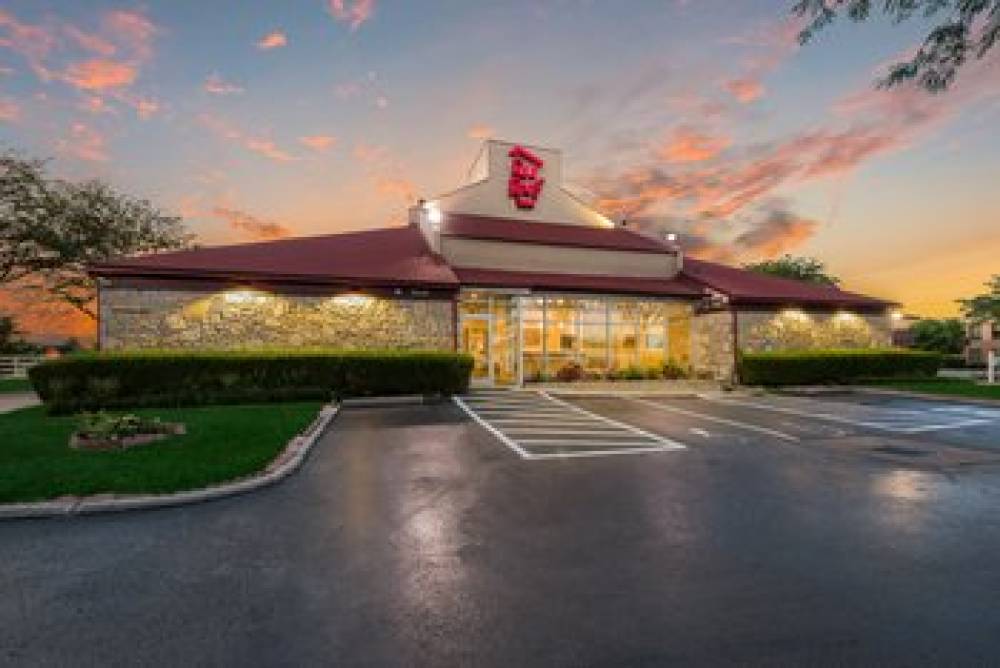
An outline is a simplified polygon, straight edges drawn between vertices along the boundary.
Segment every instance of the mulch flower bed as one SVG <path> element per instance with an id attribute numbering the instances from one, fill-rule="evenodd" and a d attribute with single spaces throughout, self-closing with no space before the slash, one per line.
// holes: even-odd
<path id="1" fill-rule="evenodd" d="M 74 449 L 95 450 L 121 450 L 157 442 L 173 436 L 186 434 L 185 424 L 161 422 L 158 418 L 148 419 L 133 415 L 113 416 L 103 413 L 86 413 L 81 416 L 81 428 L 72 434 L 69 445 Z"/>

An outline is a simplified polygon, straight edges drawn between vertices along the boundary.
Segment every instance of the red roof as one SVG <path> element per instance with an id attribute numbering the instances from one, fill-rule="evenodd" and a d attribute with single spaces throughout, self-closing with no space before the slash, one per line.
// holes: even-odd
<path id="1" fill-rule="evenodd" d="M 442 226 L 442 234 L 446 236 L 487 240 L 534 243 L 538 244 L 650 252 L 677 252 L 676 247 L 647 236 L 620 227 L 608 228 L 589 227 L 571 224 L 528 222 L 510 219 L 467 214 L 445 214 Z"/>
<path id="2" fill-rule="evenodd" d="M 414 285 L 457 287 L 457 280 L 451 269 L 442 259 L 431 252 L 418 228 L 409 226 L 311 237 L 306 237 L 160 253 L 105 262 L 92 267 L 93 273 L 101 275 L 162 276 L 180 276 L 192 278 L 258 278 L 340 283 L 362 282 L 377 285 Z"/>
<path id="3" fill-rule="evenodd" d="M 672 279 L 625 277 L 602 275 L 591 275 L 521 272 L 472 268 L 454 268 L 461 285 L 469 286 L 544 289 L 605 292 L 627 294 L 640 294 L 700 298 L 704 292 L 702 286 L 683 276 Z"/>
<path id="4" fill-rule="evenodd" d="M 893 303 L 842 290 L 836 287 L 776 277 L 715 263 L 685 257 L 683 261 L 683 275 L 729 296 L 732 303 L 745 304 L 777 305 L 782 304 L 795 305 L 883 309 L 893 305 Z"/>

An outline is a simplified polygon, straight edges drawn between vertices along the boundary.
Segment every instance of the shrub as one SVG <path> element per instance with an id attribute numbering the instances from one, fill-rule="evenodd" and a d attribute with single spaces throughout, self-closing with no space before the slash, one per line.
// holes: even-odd
<path id="1" fill-rule="evenodd" d="M 94 409 L 192 405 L 268 401 L 294 401 L 382 395 L 422 394 L 426 395 L 459 393 L 467 390 L 473 360 L 465 355 L 443 352 L 300 350 L 290 351 L 267 351 L 211 352 L 153 351 L 112 353 L 82 353 L 44 362 L 28 371 L 34 387 L 51 412 L 63 413 Z"/>
<path id="2" fill-rule="evenodd" d="M 740 358 L 740 379 L 744 384 L 776 386 L 782 385 L 847 383 L 863 379 L 911 377 L 934 377 L 941 365 L 941 355 L 935 352 L 893 349 L 857 349 L 853 350 L 826 350 L 741 353 Z"/>
<path id="3" fill-rule="evenodd" d="M 689 378 L 689 373 L 687 369 L 675 360 L 670 359 L 664 364 L 662 373 L 663 377 L 668 380 L 677 380 Z"/>
<path id="4" fill-rule="evenodd" d="M 569 382 L 578 381 L 582 379 L 584 375 L 584 369 L 580 364 L 574 361 L 571 361 L 562 366 L 557 372 L 556 377 L 561 382 Z"/>

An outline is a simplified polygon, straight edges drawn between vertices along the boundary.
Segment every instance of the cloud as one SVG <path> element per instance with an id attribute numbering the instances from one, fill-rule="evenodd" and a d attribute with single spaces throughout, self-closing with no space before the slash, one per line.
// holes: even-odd
<path id="1" fill-rule="evenodd" d="M 290 162 L 295 160 L 295 157 L 281 149 L 270 139 L 255 137 L 247 137 L 244 142 L 246 148 L 276 162 Z"/>
<path id="2" fill-rule="evenodd" d="M 83 123 L 75 122 L 70 127 L 69 137 L 59 141 L 59 149 L 81 160 L 92 162 L 103 162 L 108 160 L 105 137 L 95 129 Z"/>
<path id="3" fill-rule="evenodd" d="M 263 50 L 269 50 L 286 46 L 287 44 L 287 37 L 285 33 L 281 31 L 274 31 L 262 37 L 257 43 L 257 48 Z"/>
<path id="4" fill-rule="evenodd" d="M 414 182 L 406 178 L 401 177 L 381 176 L 376 178 L 376 189 L 380 194 L 398 196 L 407 204 L 411 204 L 416 201 L 417 188 Z"/>
<path id="5" fill-rule="evenodd" d="M 724 83 L 724 87 L 740 102 L 746 104 L 755 101 L 763 96 L 764 90 L 763 84 L 758 80 L 750 78 L 737 78 L 728 80 Z"/>
<path id="6" fill-rule="evenodd" d="M 373 146 L 364 142 L 357 142 L 352 151 L 352 155 L 359 161 L 363 163 L 372 163 L 383 159 L 387 153 L 387 148 L 377 146 Z"/>
<path id="7" fill-rule="evenodd" d="M 472 139 L 483 140 L 491 138 L 496 135 L 496 130 L 491 126 L 483 124 L 475 124 L 467 130 L 467 137 Z"/>
<path id="8" fill-rule="evenodd" d="M 47 58 L 56 46 L 58 41 L 51 27 L 35 24 L 23 23 L 6 11 L 0 9 L 0 27 L 3 31 L 0 41 L 0 47 L 9 49 L 23 56 L 28 62 L 30 67 L 39 78 L 47 81 L 52 75 L 45 63 Z"/>
<path id="9" fill-rule="evenodd" d="M 734 251 L 744 257 L 748 255 L 757 257 L 772 258 L 791 251 L 800 246 L 815 234 L 820 225 L 817 221 L 799 216 L 784 208 L 769 208 L 765 206 L 761 210 L 762 215 L 753 221 L 750 227 L 733 240 L 732 247 Z"/>
<path id="10" fill-rule="evenodd" d="M 288 236 L 292 234 L 291 229 L 276 222 L 260 218 L 239 210 L 223 207 L 214 207 L 212 211 L 212 215 L 226 222 L 230 228 L 243 234 L 253 239 L 274 239 Z"/>
<path id="11" fill-rule="evenodd" d="M 288 163 L 300 159 L 281 148 L 271 139 L 260 135 L 247 133 L 225 120 L 209 114 L 202 114 L 197 117 L 198 123 L 223 140 L 237 144 L 252 152 L 279 163 Z"/>
<path id="12" fill-rule="evenodd" d="M 78 88 L 89 91 L 97 91 L 106 89 L 121 88 L 131 85 L 136 80 L 137 72 L 135 67 L 126 63 L 107 59 L 92 59 L 87 61 L 72 64 L 62 76 L 63 80 Z"/>
<path id="13" fill-rule="evenodd" d="M 235 84 L 226 81 L 217 73 L 213 73 L 207 77 L 202 86 L 203 90 L 208 93 L 216 95 L 224 95 L 241 94 L 246 91 L 244 88 Z"/>
<path id="14" fill-rule="evenodd" d="M 336 142 L 336 138 L 329 135 L 310 135 L 300 137 L 299 142 L 303 145 L 315 151 L 325 151 L 333 147 Z"/>
<path id="15" fill-rule="evenodd" d="M 697 130 L 689 126 L 684 125 L 675 129 L 666 143 L 660 150 L 660 154 L 667 162 L 676 163 L 697 162 L 709 160 L 715 157 L 725 149 L 730 143 L 728 138 L 721 136 L 715 136 Z"/>
<path id="16" fill-rule="evenodd" d="M 153 42 L 159 30 L 153 22 L 141 12 L 124 10 L 115 10 L 105 14 L 102 23 L 105 31 L 127 47 L 138 60 L 143 61 L 147 60 L 152 56 Z"/>
<path id="17" fill-rule="evenodd" d="M 98 35 L 84 31 L 73 25 L 69 24 L 63 26 L 63 32 L 74 41 L 82 48 L 105 58 L 113 56 L 117 51 L 117 47 L 110 41 Z"/>
<path id="18" fill-rule="evenodd" d="M 357 30 L 360 26 L 371 18 L 374 13 L 375 5 L 375 0 L 329 0 L 328 4 L 329 10 L 332 16 L 339 21 L 348 23 L 352 31 Z"/>
<path id="19" fill-rule="evenodd" d="M 17 102 L 9 98 L 7 99 L 0 99 L 0 122 L 12 123 L 18 121 L 21 115 L 21 109 Z"/>

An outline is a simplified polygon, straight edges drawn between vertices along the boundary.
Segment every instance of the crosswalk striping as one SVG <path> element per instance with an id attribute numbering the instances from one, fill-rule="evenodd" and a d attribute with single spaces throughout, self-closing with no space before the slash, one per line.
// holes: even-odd
<path id="1" fill-rule="evenodd" d="M 591 412 L 545 393 L 526 390 L 474 391 L 453 401 L 474 420 L 524 459 L 544 459 L 590 457 L 624 454 L 635 454 L 684 449 L 682 444 L 627 424 Z"/>

